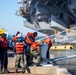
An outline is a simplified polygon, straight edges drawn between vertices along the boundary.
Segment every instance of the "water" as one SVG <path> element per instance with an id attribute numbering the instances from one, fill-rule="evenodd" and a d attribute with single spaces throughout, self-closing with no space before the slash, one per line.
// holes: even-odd
<path id="1" fill-rule="evenodd" d="M 70 73 L 72 73 L 72 75 L 76 75 L 76 57 L 74 58 L 73 58 L 65 60 L 58 61 L 56 62 L 59 66 L 63 68 L 67 68 Z M 65 56 L 76 55 L 76 49 L 72 50 L 68 50 L 58 51 L 54 50 L 56 51 L 50 51 L 50 54 L 54 54 L 54 58 L 55 57 Z"/>

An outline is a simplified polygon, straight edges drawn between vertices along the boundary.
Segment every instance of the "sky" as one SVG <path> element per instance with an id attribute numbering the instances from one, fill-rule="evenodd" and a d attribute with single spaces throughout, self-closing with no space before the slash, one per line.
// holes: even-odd
<path id="1" fill-rule="evenodd" d="M 30 32 L 32 31 L 33 33 L 34 31 L 30 29 L 23 26 L 23 20 L 25 20 L 25 19 L 19 16 L 15 15 L 16 11 L 20 9 L 18 8 L 22 5 L 20 4 L 18 4 L 18 0 L 0 0 L 0 28 L 3 28 L 11 34 L 16 34 L 17 31 L 23 32 L 22 33 L 24 36 L 27 32 L 31 31 Z"/>

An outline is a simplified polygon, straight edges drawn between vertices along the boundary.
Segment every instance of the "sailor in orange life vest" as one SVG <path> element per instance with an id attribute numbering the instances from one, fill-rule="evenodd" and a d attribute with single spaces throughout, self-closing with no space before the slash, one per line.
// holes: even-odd
<path id="1" fill-rule="evenodd" d="M 29 57 L 28 53 L 30 50 L 30 46 L 31 46 L 34 41 L 35 43 L 35 37 L 37 36 L 37 32 L 33 32 L 32 34 L 32 32 L 28 32 L 26 35 L 25 40 L 26 46 L 25 51 L 26 49 L 26 57 L 27 65 L 31 64 L 29 62 Z"/>
<path id="2" fill-rule="evenodd" d="M 23 41 L 22 33 L 18 31 L 17 32 L 16 35 L 12 38 L 12 42 L 13 42 L 13 50 L 15 50 L 15 46 L 14 46 L 17 41 L 18 37 L 22 38 Z M 21 68 L 20 64 L 18 65 L 19 68 Z M 20 63 L 20 62 L 19 62 Z"/>
<path id="3" fill-rule="evenodd" d="M 37 65 L 38 65 L 41 59 L 40 54 L 41 47 L 43 43 L 42 41 L 37 41 L 39 42 L 33 42 L 31 46 L 30 47 L 30 52 L 28 54 L 30 58 L 29 57 L 29 62 L 30 64 L 28 65 L 32 65 L 33 63 L 33 62 Z M 33 61 L 33 59 L 34 58 L 37 60 Z"/>
<path id="4" fill-rule="evenodd" d="M 4 34 L 1 34 L 0 39 L 0 59 L 1 63 L 0 72 L 1 75 L 3 72 L 3 66 L 4 68 L 4 73 L 8 73 L 10 72 L 7 70 L 8 62 L 7 50 L 9 42 L 6 38 L 6 34 L 2 33 Z"/>
<path id="5" fill-rule="evenodd" d="M 18 36 L 18 39 L 15 45 L 15 48 L 16 52 L 15 50 L 16 54 L 15 65 L 16 74 L 17 72 L 18 74 L 18 66 L 20 63 L 21 60 L 22 62 L 22 73 L 25 73 L 25 68 L 24 55 L 24 50 L 25 48 L 24 47 L 25 45 L 21 37 L 20 39 Z"/>
<path id="6" fill-rule="evenodd" d="M 53 39 L 48 36 L 47 37 L 45 40 L 42 41 L 48 45 L 48 50 L 47 51 L 46 58 L 49 58 L 49 50 L 52 45 L 53 45 L 54 41 Z"/>

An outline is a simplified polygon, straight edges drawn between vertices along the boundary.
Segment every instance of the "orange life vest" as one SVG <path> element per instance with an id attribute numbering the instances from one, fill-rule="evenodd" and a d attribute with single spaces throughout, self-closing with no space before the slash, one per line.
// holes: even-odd
<path id="1" fill-rule="evenodd" d="M 6 38 L 6 41 L 7 45 L 8 45 L 10 41 Z"/>
<path id="2" fill-rule="evenodd" d="M 16 53 L 24 53 L 24 43 L 22 42 L 17 42 L 15 46 L 16 48 Z"/>
<path id="3" fill-rule="evenodd" d="M 0 39 L 2 42 L 1 46 L 4 48 L 8 47 L 7 46 L 7 41 L 3 38 L 0 36 Z"/>
<path id="4" fill-rule="evenodd" d="M 18 37 L 15 35 L 12 39 L 13 41 L 17 41 Z"/>
<path id="5" fill-rule="evenodd" d="M 27 33 L 25 41 L 31 45 L 32 43 L 32 42 L 29 37 L 30 35 L 32 39 L 35 40 L 34 34 L 30 32 L 28 33 Z"/>
<path id="6" fill-rule="evenodd" d="M 50 47 L 52 46 L 51 39 L 52 38 L 46 38 L 48 39 L 43 40 L 43 42 L 48 44 L 49 48 Z"/>
<path id="7" fill-rule="evenodd" d="M 32 42 L 34 43 L 30 46 L 35 50 L 37 50 L 37 46 L 42 46 L 37 42 Z"/>

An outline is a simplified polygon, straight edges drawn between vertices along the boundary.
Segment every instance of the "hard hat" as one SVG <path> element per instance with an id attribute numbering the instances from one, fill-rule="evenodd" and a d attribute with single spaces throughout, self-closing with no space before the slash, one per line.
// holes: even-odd
<path id="1" fill-rule="evenodd" d="M 23 41 L 22 37 L 18 37 L 17 41 L 18 40 L 19 41 Z"/>
<path id="2" fill-rule="evenodd" d="M 16 36 L 18 37 L 22 37 L 22 34 L 20 33 Z"/>
<path id="3" fill-rule="evenodd" d="M 0 29 L 0 34 L 3 34 L 4 33 L 4 29 Z"/>

